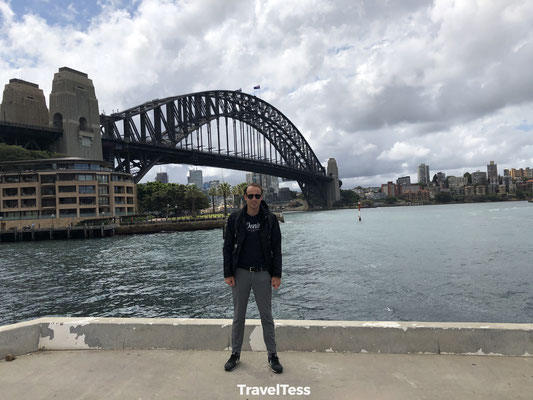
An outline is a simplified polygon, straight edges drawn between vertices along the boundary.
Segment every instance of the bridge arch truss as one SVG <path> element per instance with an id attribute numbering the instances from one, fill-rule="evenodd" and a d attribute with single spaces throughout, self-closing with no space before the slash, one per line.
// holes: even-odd
<path id="1" fill-rule="evenodd" d="M 217 90 L 153 100 L 130 109 L 109 115 L 100 115 L 103 152 L 106 160 L 114 163 L 116 170 L 132 173 L 137 183 L 155 165 L 177 163 L 225 168 L 261 173 L 297 181 L 311 207 L 327 207 L 331 205 L 331 179 L 303 136 L 292 122 L 275 107 L 255 96 L 237 91 L 227 91 Z"/>

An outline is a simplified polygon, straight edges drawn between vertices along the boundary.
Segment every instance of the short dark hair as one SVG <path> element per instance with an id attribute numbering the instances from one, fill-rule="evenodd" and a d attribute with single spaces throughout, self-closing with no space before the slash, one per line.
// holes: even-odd
<path id="1" fill-rule="evenodd" d="M 261 196 L 263 193 L 263 189 L 261 185 L 256 183 L 250 183 L 250 185 L 249 183 L 245 189 L 244 194 L 245 195 L 247 194 L 247 190 L 250 186 L 259 188 L 261 191 Z"/>

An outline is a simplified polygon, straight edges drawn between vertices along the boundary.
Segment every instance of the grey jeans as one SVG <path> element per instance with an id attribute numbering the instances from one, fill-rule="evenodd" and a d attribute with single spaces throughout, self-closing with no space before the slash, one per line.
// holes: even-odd
<path id="1" fill-rule="evenodd" d="M 247 306 L 251 289 L 253 289 L 257 306 L 260 314 L 264 341 L 269 354 L 276 353 L 275 333 L 274 321 L 272 316 L 271 303 L 272 294 L 271 277 L 269 271 L 251 272 L 237 267 L 235 274 L 235 285 L 232 289 L 234 311 L 234 315 L 232 329 L 232 353 L 240 353 L 243 340 Z"/>

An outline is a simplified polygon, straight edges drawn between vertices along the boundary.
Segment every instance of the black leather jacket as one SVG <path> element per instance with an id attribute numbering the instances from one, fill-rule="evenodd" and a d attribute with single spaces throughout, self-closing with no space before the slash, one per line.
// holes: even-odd
<path id="1" fill-rule="evenodd" d="M 261 246 L 264 256 L 266 266 L 271 276 L 281 278 L 282 272 L 281 237 L 281 233 L 277 217 L 271 212 L 270 212 L 266 203 L 262 200 L 259 213 L 261 224 L 260 230 Z M 223 250 L 224 262 L 224 278 L 234 276 L 238 263 L 240 252 L 245 238 L 246 232 L 245 214 L 247 209 L 246 204 L 242 209 L 231 214 L 228 219 L 225 233 Z"/>

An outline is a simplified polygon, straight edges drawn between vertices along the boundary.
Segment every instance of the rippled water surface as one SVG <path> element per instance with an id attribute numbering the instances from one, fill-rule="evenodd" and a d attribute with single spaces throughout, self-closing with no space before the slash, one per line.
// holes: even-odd
<path id="1" fill-rule="evenodd" d="M 275 319 L 373 320 L 533 322 L 533 205 L 526 202 L 362 209 L 363 222 L 357 222 L 357 210 L 285 214 L 286 223 L 282 224 L 284 268 L 282 289 L 274 293 L 273 306 Z M 231 294 L 222 277 L 222 230 L 164 233 L 150 235 L 120 236 L 105 239 L 8 243 L 0 243 L 0 325 L 46 316 L 182 317 L 232 318 Z M 248 316 L 258 317 L 257 307 L 250 302 Z"/>

